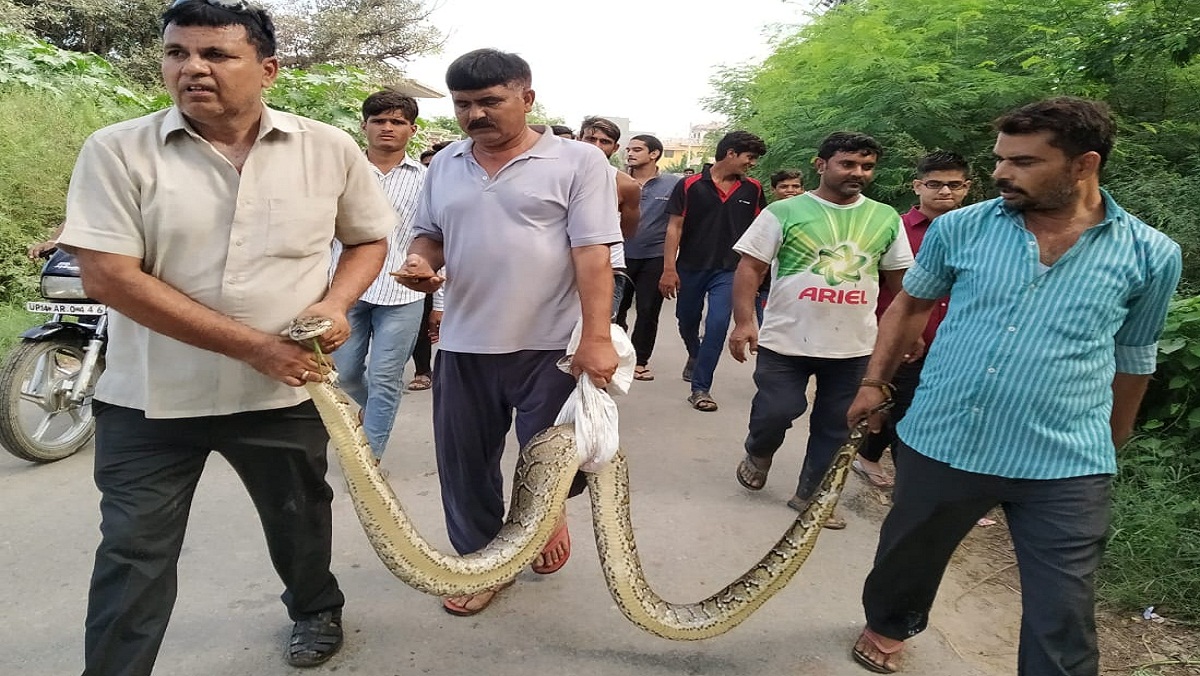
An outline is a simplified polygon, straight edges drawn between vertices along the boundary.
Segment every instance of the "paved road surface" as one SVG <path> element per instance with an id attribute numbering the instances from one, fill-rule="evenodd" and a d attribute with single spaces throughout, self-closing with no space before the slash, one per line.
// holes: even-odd
<path id="1" fill-rule="evenodd" d="M 596 556 L 585 495 L 569 505 L 574 551 L 570 564 L 552 577 L 524 573 L 486 612 L 468 619 L 444 614 L 437 600 L 407 588 L 388 573 L 368 546 L 335 468 L 330 479 L 336 490 L 333 564 L 347 595 L 345 649 L 321 671 L 380 676 L 426 674 L 441 676 L 569 673 L 573 676 L 781 675 L 854 676 L 867 673 L 850 661 L 848 651 L 861 623 L 860 591 L 875 546 L 878 522 L 853 510 L 864 488 L 854 477 L 846 501 L 847 531 L 824 533 L 811 559 L 792 584 L 747 621 L 724 636 L 697 643 L 673 643 L 642 632 L 622 617 L 606 591 Z M 689 390 L 679 377 L 684 357 L 668 304 L 664 311 L 659 350 L 652 364 L 658 377 L 620 400 L 623 446 L 631 462 L 635 531 L 650 583 L 668 600 L 685 601 L 706 597 L 741 573 L 769 547 L 795 516 L 784 504 L 793 490 L 801 459 L 805 421 L 800 421 L 777 460 L 766 490 L 753 495 L 733 479 L 752 395 L 751 368 L 723 356 L 713 393 L 722 408 L 716 413 L 696 413 L 683 401 Z M 80 673 L 87 582 L 98 534 L 97 493 L 91 481 L 91 448 L 56 464 L 36 467 L 0 453 L 0 566 L 7 603 L 0 675 L 45 676 Z M 214 453 L 198 490 L 180 568 L 180 595 L 155 673 L 176 676 L 263 676 L 297 673 L 280 659 L 289 625 L 253 509 L 231 469 Z M 425 391 L 405 397 L 385 461 L 393 486 L 423 532 L 446 551 L 429 422 L 431 396 Z M 962 660 L 934 629 L 915 642 L 906 672 L 928 676 L 976 676 L 983 673 Z"/>

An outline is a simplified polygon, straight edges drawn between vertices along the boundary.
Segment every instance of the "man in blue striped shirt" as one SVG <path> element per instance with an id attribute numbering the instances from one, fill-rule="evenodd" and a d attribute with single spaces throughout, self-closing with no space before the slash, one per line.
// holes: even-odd
<path id="1" fill-rule="evenodd" d="M 1113 144 L 1116 127 L 1105 104 L 1067 97 L 1033 103 L 997 119 L 994 178 L 1001 197 L 938 217 L 904 280 L 904 288 L 884 316 L 867 375 L 847 417 L 854 424 L 890 396 L 888 380 L 923 327 L 938 298 L 950 294 L 948 314 L 929 353 L 911 409 L 896 430 L 900 438 L 894 504 L 882 528 L 874 566 L 862 591 L 867 623 L 852 656 L 871 672 L 896 672 L 905 640 L 925 629 L 929 611 L 950 556 L 977 519 L 999 503 L 1005 510 L 1016 552 L 1024 599 L 1018 667 L 1020 676 L 1094 676 L 1099 672 L 1094 617 L 1094 573 L 1100 562 L 1108 526 L 1110 479 L 1116 468 L 1115 449 L 1128 437 L 1156 359 L 1156 342 L 1181 271 L 1180 247 L 1124 210 L 1100 186 L 1100 172 Z"/>

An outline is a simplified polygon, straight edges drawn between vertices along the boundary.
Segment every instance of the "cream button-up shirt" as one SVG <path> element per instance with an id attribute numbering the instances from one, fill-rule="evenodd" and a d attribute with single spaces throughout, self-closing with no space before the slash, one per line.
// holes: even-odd
<path id="1" fill-rule="evenodd" d="M 66 225 L 60 240 L 64 245 L 139 258 L 146 271 L 200 303 L 259 330 L 281 334 L 294 317 L 326 294 L 333 239 L 352 245 L 388 237 L 397 219 L 360 149 L 349 135 L 331 126 L 264 107 L 259 134 L 240 175 L 231 163 L 193 130 L 176 107 L 104 128 L 90 136 L 79 154 L 68 192 Z M 241 361 L 195 347 L 154 332 L 111 309 L 105 372 L 97 383 L 97 400 L 145 411 L 149 418 L 197 417 L 287 407 L 307 400 L 306 392 L 271 379 Z"/>

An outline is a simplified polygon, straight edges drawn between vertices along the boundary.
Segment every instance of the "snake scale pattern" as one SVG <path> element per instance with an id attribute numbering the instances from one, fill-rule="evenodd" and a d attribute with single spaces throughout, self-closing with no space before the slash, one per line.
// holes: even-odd
<path id="1" fill-rule="evenodd" d="M 419 591 L 442 596 L 473 594 L 511 580 L 534 561 L 552 534 L 578 466 L 572 425 L 561 425 L 541 432 L 522 450 L 516 469 L 507 518 L 498 536 L 483 550 L 462 556 L 444 554 L 428 543 L 409 520 L 399 500 L 375 466 L 371 450 L 350 398 L 331 381 L 305 383 L 329 433 L 355 509 L 374 551 L 394 575 Z M 690 603 L 668 602 L 654 592 L 645 579 L 633 534 L 627 465 L 621 452 L 599 472 L 587 474 L 596 542 L 608 588 L 621 612 L 638 627 L 664 638 L 674 640 L 698 640 L 720 635 L 742 622 L 791 580 L 810 554 L 826 519 L 833 511 L 868 429 L 865 421 L 852 429 L 848 439 L 838 450 L 809 507 L 793 523 L 774 546 L 745 573 L 707 599 Z M 329 319 L 309 318 L 294 321 L 288 335 L 299 341 L 308 341 L 330 327 Z"/>

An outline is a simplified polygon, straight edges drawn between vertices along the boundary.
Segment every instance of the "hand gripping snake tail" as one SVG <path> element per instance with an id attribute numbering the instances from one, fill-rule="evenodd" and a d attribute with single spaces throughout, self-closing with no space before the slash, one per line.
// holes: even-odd
<path id="1" fill-rule="evenodd" d="M 348 397 L 331 382 L 307 382 L 306 386 L 328 430 L 347 483 L 348 492 L 372 547 L 392 573 L 415 589 L 442 596 L 473 594 L 515 578 L 538 554 L 552 535 L 578 465 L 575 453 L 573 425 L 559 425 L 539 434 L 522 450 L 516 469 L 508 516 L 498 536 L 481 551 L 462 556 L 446 555 L 428 543 L 409 520 L 391 488 L 378 472 L 367 440 Z M 594 531 L 601 564 L 610 593 L 623 614 L 641 629 L 670 640 L 699 640 L 719 635 L 738 625 L 790 581 L 810 554 L 827 518 L 832 514 L 850 471 L 851 464 L 867 435 L 866 419 L 852 429 L 848 439 L 838 450 L 811 503 L 760 561 L 712 597 L 692 603 L 675 603 L 662 600 L 645 580 L 632 529 L 627 465 L 621 453 L 599 472 L 588 474 Z M 294 321 L 290 334 L 295 340 L 307 340 L 329 328 L 317 319 Z"/>

